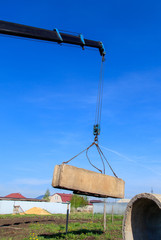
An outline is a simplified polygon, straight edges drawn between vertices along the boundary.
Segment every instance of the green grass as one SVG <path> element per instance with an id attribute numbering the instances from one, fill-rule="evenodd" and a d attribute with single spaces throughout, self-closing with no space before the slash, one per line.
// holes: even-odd
<path id="1" fill-rule="evenodd" d="M 93 219 L 102 219 L 102 214 L 83 213 L 79 212 L 81 213 L 70 213 L 70 219 L 88 219 L 86 220 Z M 15 217 L 17 218 L 32 217 L 38 216 L 39 215 L 32 214 L 19 215 L 19 214 L 14 215 L 12 214 L 7 214 L 3 215 L 0 215 L 1 220 L 3 218 L 15 218 Z M 54 216 L 56 218 L 63 219 L 61 218 L 65 219 L 66 218 L 66 214 L 53 214 L 49 215 L 46 216 Z M 123 216 L 121 215 L 114 215 L 114 220 L 119 219 L 123 219 Z M 107 218 L 110 219 L 111 219 L 111 215 L 107 215 Z M 41 215 L 40 215 L 39 216 L 40 217 L 45 217 Z"/>
<path id="2" fill-rule="evenodd" d="M 66 228 L 65 224 L 58 225 L 52 224 L 54 223 L 48 224 L 34 224 L 30 225 L 31 232 L 35 232 L 37 234 L 37 238 L 38 240 L 55 239 L 86 239 L 86 238 L 91 236 L 95 238 L 96 239 L 106 239 L 110 240 L 115 239 L 122 239 L 122 222 L 123 216 L 114 216 L 114 221 L 112 224 L 112 219 L 110 215 L 107 215 L 107 229 L 106 233 L 104 233 L 103 224 L 103 215 L 101 214 L 95 214 L 95 215 L 87 213 L 78 213 L 74 214 L 70 214 L 70 218 L 71 220 L 78 219 L 89 220 L 89 222 L 82 223 L 78 222 L 70 222 L 68 228 L 68 233 L 67 235 L 65 234 Z M 26 238 L 23 240 L 27 240 L 31 238 Z M 42 233 L 46 232 L 46 234 Z"/>
<path id="3" fill-rule="evenodd" d="M 36 223 L 28 225 L 27 233 L 26 237 L 20 239 L 25 240 L 43 240 L 64 239 L 68 240 L 77 239 L 87 239 L 93 236 L 93 239 L 97 239 L 104 240 L 104 239 L 111 240 L 122 240 L 122 224 L 123 216 L 113 216 L 113 224 L 111 215 L 107 215 L 107 230 L 104 234 L 103 227 L 103 216 L 102 214 L 82 213 L 71 213 L 69 220 L 76 220 L 73 222 L 69 222 L 68 228 L 68 232 L 69 233 L 65 234 L 66 230 L 66 224 L 58 224 L 50 223 L 46 224 L 40 223 Z M 66 220 L 66 215 L 58 214 L 53 214 L 55 219 Z M 15 218 L 15 216 L 9 215 L 4 215 L 0 218 Z M 8 238 L 0 238 L 2 240 L 13 240 L 17 239 L 8 236 Z M 27 216 L 25 215 L 16 215 L 16 217 L 20 217 L 22 218 Z M 37 215 L 26 215 L 32 217 Z M 83 220 L 80 223 L 79 220 Z M 43 217 L 42 215 L 38 217 Z"/>
<path id="4" fill-rule="evenodd" d="M 12 215 L 14 214 L 2 214 L 4 215 L 0 215 L 0 219 L 7 219 L 18 218 L 22 218 L 26 217 L 24 218 L 29 217 L 37 217 L 37 216 L 41 218 L 41 217 L 44 218 L 44 215 L 29 214 L 19 215 L 21 214 Z M 66 216 L 65 214 L 52 214 L 50 215 L 46 215 L 46 217 L 54 216 L 54 218 L 58 218 L 62 219 L 63 217 L 65 220 Z"/>
<path id="5" fill-rule="evenodd" d="M 117 226 L 111 224 L 107 224 L 107 233 L 104 234 L 102 224 L 98 222 L 99 223 L 94 223 L 90 222 L 92 223 L 70 223 L 69 225 L 68 232 L 67 236 L 65 233 L 65 225 L 61 225 L 49 224 L 45 225 L 41 224 L 34 224 L 30 226 L 31 232 L 33 232 L 37 235 L 37 239 L 40 240 L 51 239 L 49 240 L 56 239 L 84 239 L 90 236 L 96 237 L 94 238 L 97 239 L 121 239 L 121 226 L 117 224 Z M 116 236 L 112 236 L 111 234 L 111 229 L 113 235 L 115 231 L 116 232 Z M 24 239 L 27 240 L 31 238 L 29 237 Z M 44 235 L 43 232 L 48 232 Z"/>

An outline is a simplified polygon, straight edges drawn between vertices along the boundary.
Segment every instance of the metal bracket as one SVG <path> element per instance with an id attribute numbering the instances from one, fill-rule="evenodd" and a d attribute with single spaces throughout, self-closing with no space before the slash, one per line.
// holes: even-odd
<path id="1" fill-rule="evenodd" d="M 100 135 L 100 126 L 101 125 L 97 124 L 93 126 L 93 135 L 96 136 Z"/>
<path id="2" fill-rule="evenodd" d="M 58 38 L 59 38 L 60 42 L 63 42 L 63 40 L 59 31 L 56 27 L 54 30 L 57 34 Z"/>
<path id="3" fill-rule="evenodd" d="M 84 51 L 85 39 L 84 41 L 84 37 L 81 33 L 79 36 L 82 43 L 82 48 Z"/>
<path id="4" fill-rule="evenodd" d="M 102 42 L 100 42 L 101 48 L 99 49 L 100 51 L 101 56 L 105 56 L 106 54 L 106 52 L 104 46 Z"/>

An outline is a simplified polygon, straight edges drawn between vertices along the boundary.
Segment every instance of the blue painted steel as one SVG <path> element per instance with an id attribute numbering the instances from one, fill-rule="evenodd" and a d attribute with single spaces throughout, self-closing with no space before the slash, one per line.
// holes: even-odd
<path id="1" fill-rule="evenodd" d="M 100 126 L 101 125 L 97 124 L 93 126 L 93 135 L 96 136 L 100 135 Z"/>
<path id="2" fill-rule="evenodd" d="M 85 42 L 84 37 L 81 33 L 79 36 L 80 36 L 80 39 L 83 45 L 85 45 Z"/>
<path id="3" fill-rule="evenodd" d="M 56 27 L 54 30 L 55 32 L 56 30 L 57 36 L 58 36 L 60 41 L 63 42 L 63 40 L 59 31 Z"/>

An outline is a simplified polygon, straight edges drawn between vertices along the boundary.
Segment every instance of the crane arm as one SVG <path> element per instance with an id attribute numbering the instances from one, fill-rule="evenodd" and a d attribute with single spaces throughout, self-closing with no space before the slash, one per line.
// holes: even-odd
<path id="1" fill-rule="evenodd" d="M 43 29 L 20 24 L 9 22 L 4 21 L 0 20 L 0 34 L 10 35 L 15 36 L 29 38 L 36 39 L 53 42 L 61 43 L 65 43 L 69 44 L 78 45 L 84 48 L 84 46 L 95 48 L 99 49 L 101 56 L 105 56 L 105 50 L 102 42 L 86 39 L 85 40 L 81 34 L 77 36 L 61 32 L 60 33 L 57 29 L 51 30 Z"/>

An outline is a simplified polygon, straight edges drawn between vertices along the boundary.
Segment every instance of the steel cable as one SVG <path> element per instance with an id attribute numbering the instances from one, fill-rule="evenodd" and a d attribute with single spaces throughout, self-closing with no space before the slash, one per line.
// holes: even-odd
<path id="1" fill-rule="evenodd" d="M 114 176 L 118 178 L 118 177 L 112 168 L 110 164 L 103 153 L 99 146 L 98 145 L 99 150 L 106 161 L 112 172 L 113 172 Z"/>
<path id="2" fill-rule="evenodd" d="M 67 164 L 68 163 L 78 156 L 82 153 L 86 151 L 95 144 L 94 141 L 91 145 L 76 155 L 67 161 L 65 162 L 63 162 L 63 164 Z"/>
<path id="3" fill-rule="evenodd" d="M 102 57 L 101 66 L 100 75 L 98 87 L 97 99 L 96 106 L 95 120 L 95 124 L 100 124 L 101 118 L 102 104 L 103 88 L 103 67 L 104 57 Z"/>
<path id="4" fill-rule="evenodd" d="M 99 149 L 98 144 L 95 144 L 99 154 L 102 161 L 103 167 L 103 172 L 105 175 L 105 165 L 102 157 Z"/>
<path id="5" fill-rule="evenodd" d="M 86 151 L 86 156 L 90 164 L 96 169 L 102 173 L 102 170 L 101 170 L 91 163 L 91 162 L 88 156 L 88 148 Z"/>

